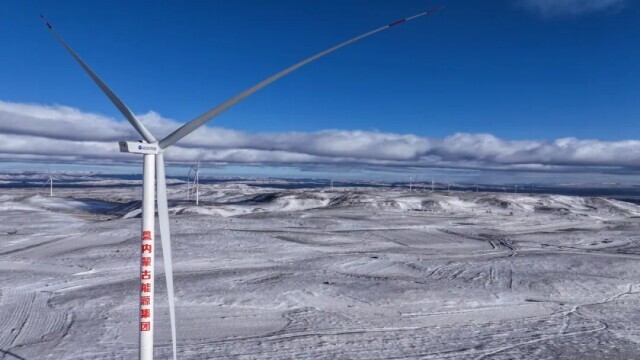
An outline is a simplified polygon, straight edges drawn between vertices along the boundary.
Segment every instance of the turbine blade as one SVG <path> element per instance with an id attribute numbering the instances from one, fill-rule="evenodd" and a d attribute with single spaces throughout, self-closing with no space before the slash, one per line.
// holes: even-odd
<path id="1" fill-rule="evenodd" d="M 217 106 L 182 126 L 159 142 L 159 147 L 163 149 L 168 147 L 219 115 L 233 106 L 261 89 L 283 77 L 301 67 L 316 60 L 341 48 L 382 31 L 386 30 L 392 27 L 425 15 L 429 15 L 441 10 L 444 7 L 438 7 L 420 13 L 391 23 L 345 41 L 297 63 L 254 85 Z"/>
<path id="2" fill-rule="evenodd" d="M 166 184 L 163 154 L 156 155 L 156 171 L 158 216 L 164 264 L 167 289 L 172 340 L 173 350 L 173 359 L 176 360 L 177 356 L 175 316 L 174 291 L 173 286 L 173 275 L 171 249 L 168 209 L 168 205 L 166 189 Z"/>
<path id="3" fill-rule="evenodd" d="M 125 117 L 136 130 L 147 142 L 151 143 L 156 141 L 155 137 L 148 130 L 134 115 L 121 99 L 119 99 L 116 95 L 98 76 L 70 47 L 44 17 L 45 16 L 40 15 L 43 21 L 52 33 L 79 64 L 104 93 Z"/>

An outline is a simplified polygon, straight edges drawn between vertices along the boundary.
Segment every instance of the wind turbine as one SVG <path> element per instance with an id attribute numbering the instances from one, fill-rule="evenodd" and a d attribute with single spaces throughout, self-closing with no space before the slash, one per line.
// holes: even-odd
<path id="1" fill-rule="evenodd" d="M 409 179 L 413 181 L 412 182 L 410 185 L 410 191 L 412 191 L 412 188 L 415 187 L 417 192 L 419 192 L 418 183 L 418 175 L 416 175 Z"/>
<path id="2" fill-rule="evenodd" d="M 187 200 L 189 203 L 190 199 L 190 195 L 191 189 L 190 185 L 192 166 L 190 166 L 189 171 L 187 177 Z"/>
<path id="3" fill-rule="evenodd" d="M 48 180 L 42 185 L 43 187 L 47 185 L 48 183 L 50 186 L 50 197 L 53 197 L 53 180 L 58 180 L 54 178 L 53 177 L 50 170 L 48 170 Z"/>
<path id="4" fill-rule="evenodd" d="M 143 189 L 141 243 L 139 341 L 139 359 L 153 359 L 153 335 L 154 275 L 153 271 L 155 262 L 154 257 L 155 252 L 154 239 L 155 219 L 154 190 L 156 190 L 159 226 L 163 251 L 164 264 L 167 287 L 172 340 L 173 358 L 177 358 L 172 261 L 164 160 L 164 151 L 172 145 L 233 106 L 261 89 L 303 66 L 348 45 L 411 20 L 437 12 L 444 7 L 437 7 L 393 22 L 347 40 L 288 67 L 241 92 L 183 125 L 161 140 L 157 140 L 153 135 L 125 104 L 69 46 L 41 14 L 41 17 L 48 28 L 68 52 L 124 116 L 144 140 L 139 142 L 129 141 L 119 141 L 120 151 L 130 153 L 143 155 Z"/>
<path id="5" fill-rule="evenodd" d="M 192 191 L 190 186 L 189 185 L 192 184 L 192 187 L 195 187 L 195 193 L 196 205 L 200 204 L 199 203 L 199 166 L 200 160 L 197 160 L 196 165 L 194 166 L 192 165 L 189 170 L 188 174 L 187 183 L 188 181 L 188 188 L 187 192 L 188 196 L 188 200 L 190 200 L 190 194 Z M 191 176 L 192 170 L 194 174 L 193 181 L 190 183 Z"/>

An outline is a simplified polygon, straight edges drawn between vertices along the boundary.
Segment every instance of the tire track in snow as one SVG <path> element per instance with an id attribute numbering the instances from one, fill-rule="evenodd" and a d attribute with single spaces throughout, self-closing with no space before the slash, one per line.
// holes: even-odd
<path id="1" fill-rule="evenodd" d="M 515 348 L 540 342 L 552 340 L 565 337 L 582 335 L 606 330 L 608 326 L 605 321 L 596 320 L 601 326 L 595 329 L 591 329 L 587 330 L 568 333 L 566 331 L 570 324 L 570 317 L 574 314 L 580 314 L 578 310 L 581 307 L 600 305 L 615 301 L 624 296 L 634 294 L 640 293 L 640 291 L 633 291 L 634 284 L 629 284 L 626 291 L 619 293 L 600 301 L 593 302 L 574 305 L 571 309 L 564 314 L 563 320 L 563 324 L 556 335 L 544 336 L 540 338 L 503 347 L 481 355 L 475 358 L 475 360 L 481 360 L 486 358 Z"/>

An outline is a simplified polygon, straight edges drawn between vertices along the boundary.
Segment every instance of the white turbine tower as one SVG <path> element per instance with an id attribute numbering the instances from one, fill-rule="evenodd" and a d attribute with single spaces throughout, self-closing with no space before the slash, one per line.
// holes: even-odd
<path id="1" fill-rule="evenodd" d="M 187 201 L 190 201 L 191 185 L 190 186 L 191 176 L 192 166 L 190 166 L 189 171 L 187 177 Z"/>
<path id="2" fill-rule="evenodd" d="M 46 182 L 42 185 L 43 187 L 47 185 L 47 183 L 50 187 L 50 197 L 53 197 L 53 180 L 58 180 L 54 178 L 53 177 L 50 170 L 48 170 L 48 178 Z"/>
<path id="3" fill-rule="evenodd" d="M 196 205 L 199 205 L 199 166 L 200 160 L 197 160 L 195 167 L 192 165 L 188 173 L 187 183 L 188 187 L 187 192 L 188 196 L 188 200 L 190 200 L 190 194 L 193 193 L 193 188 L 195 188 L 195 195 Z M 193 181 L 190 182 L 191 178 L 191 173 L 194 172 Z"/>
<path id="4" fill-rule="evenodd" d="M 408 21 L 440 11 L 442 6 L 385 25 L 340 43 L 295 64 L 263 80 L 183 125 L 162 140 L 157 140 L 124 103 L 89 67 L 67 44 L 46 20 L 41 16 L 47 27 L 102 91 L 118 109 L 141 136 L 145 140 L 140 142 L 123 141 L 119 143 L 120 151 L 143 155 L 143 195 L 142 210 L 140 288 L 139 345 L 139 359 L 153 359 L 154 303 L 154 259 L 155 249 L 154 242 L 155 236 L 154 232 L 155 226 L 154 183 L 156 187 L 159 225 L 167 286 L 172 342 L 173 358 L 177 358 L 174 300 L 171 248 L 165 173 L 163 153 L 167 148 L 241 101 L 270 84 L 301 67 L 350 44 Z"/>
<path id="5" fill-rule="evenodd" d="M 413 186 L 416 185 L 416 189 L 417 189 L 418 175 L 414 175 L 416 176 L 409 176 L 409 191 L 412 192 L 413 190 Z M 421 190 L 417 190 L 415 191 L 419 191 Z"/>

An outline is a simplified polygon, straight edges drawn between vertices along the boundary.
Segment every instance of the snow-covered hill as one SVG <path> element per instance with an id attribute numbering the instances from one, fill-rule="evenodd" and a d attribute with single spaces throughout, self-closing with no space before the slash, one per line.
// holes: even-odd
<path id="1" fill-rule="evenodd" d="M 640 238 L 639 207 L 630 203 L 597 197 L 469 192 L 414 192 L 381 188 L 359 188 L 284 190 L 265 184 L 259 188 L 242 183 L 202 184 L 199 207 L 187 200 L 186 187 L 179 183 L 169 187 L 178 327 L 178 351 L 181 359 L 238 358 L 254 359 L 295 358 L 423 358 L 427 359 L 600 358 L 632 359 L 640 350 L 640 326 L 636 315 L 640 309 Z M 138 186 L 84 187 L 56 189 L 54 198 L 30 188 L 4 189 L 0 201 L 0 357 L 32 359 L 128 359 L 136 356 L 137 290 L 141 190 Z M 161 264 L 157 269 L 156 356 L 166 359 L 170 354 L 170 336 Z"/>

